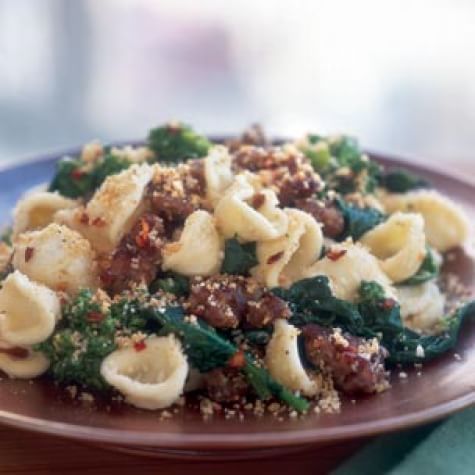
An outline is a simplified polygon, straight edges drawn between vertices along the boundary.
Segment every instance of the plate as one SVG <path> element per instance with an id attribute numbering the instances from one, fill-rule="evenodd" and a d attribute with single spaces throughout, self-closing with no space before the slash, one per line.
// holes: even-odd
<path id="1" fill-rule="evenodd" d="M 392 389 L 382 394 L 354 401 L 344 401 L 341 414 L 310 414 L 304 418 L 278 420 L 268 413 L 261 417 L 246 413 L 243 420 L 213 416 L 205 421 L 197 411 L 186 409 L 168 419 L 160 418 L 157 413 L 138 410 L 127 406 L 99 401 L 75 401 L 48 380 L 23 381 L 4 378 L 0 381 L 0 423 L 38 432 L 55 435 L 132 453 L 164 457 L 210 459 L 227 458 L 249 458 L 269 455 L 407 428 L 442 418 L 454 412 L 475 404 L 475 321 L 465 325 L 456 351 L 424 366 L 422 370 L 407 369 L 407 378 L 400 378 L 397 369 L 393 374 Z M 23 191 L 36 184 L 47 181 L 51 177 L 57 157 L 78 153 L 77 149 L 14 165 L 10 164 L 0 169 L 0 211 L 2 221 L 7 222 L 13 206 Z M 372 157 L 389 166 L 404 166 L 432 181 L 436 188 L 446 193 L 463 205 L 471 217 L 475 218 L 475 186 L 461 178 L 371 152 Z M 475 289 L 475 262 L 466 250 L 455 250 L 447 269 L 457 273 L 466 286 Z"/>

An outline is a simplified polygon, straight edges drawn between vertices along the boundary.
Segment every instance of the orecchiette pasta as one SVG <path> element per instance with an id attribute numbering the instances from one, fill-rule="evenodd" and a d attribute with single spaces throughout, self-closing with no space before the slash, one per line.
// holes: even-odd
<path id="1" fill-rule="evenodd" d="M 206 197 L 210 204 L 215 205 L 223 195 L 227 188 L 232 184 L 234 177 L 231 168 L 231 157 L 226 147 L 217 144 L 216 146 L 212 147 L 204 161 L 204 173 L 206 184 Z"/>
<path id="2" fill-rule="evenodd" d="M 197 275 L 206 276 L 218 273 L 220 268 L 223 257 L 223 243 L 216 229 L 215 221 L 212 215 L 203 210 L 198 210 L 193 213 L 186 219 L 184 228 L 178 242 L 174 242 L 166 245 L 163 251 L 163 264 L 162 266 L 164 270 L 172 270 L 181 274 L 189 276 Z"/>
<path id="3" fill-rule="evenodd" d="M 285 210 L 288 217 L 288 228 L 285 235 L 274 240 L 257 242 L 256 253 L 259 264 L 253 271 L 255 277 L 269 287 L 283 286 L 287 287 L 304 276 L 306 269 L 317 260 L 321 252 L 323 241 L 323 237 L 320 225 L 315 220 L 312 216 L 305 212 L 290 208 Z"/>
<path id="4" fill-rule="evenodd" d="M 0 272 L 2 272 L 6 269 L 10 262 L 12 257 L 12 253 L 13 251 L 11 247 L 5 243 L 4 242 L 0 242 Z"/>
<path id="5" fill-rule="evenodd" d="M 273 335 L 266 348 L 265 363 L 270 373 L 275 379 L 286 387 L 294 391 L 299 391 L 303 394 L 309 396 L 313 396 L 317 394 L 320 388 L 316 381 L 309 376 L 302 365 L 299 354 L 298 347 L 298 338 L 299 330 L 284 319 L 279 319 L 275 321 Z"/>
<path id="6" fill-rule="evenodd" d="M 388 220 L 380 224 L 362 236 L 361 241 L 380 261 L 381 268 L 389 277 L 394 282 L 400 282 L 414 275 L 418 270 L 426 254 L 426 243 L 424 231 L 424 223 L 422 218 L 419 214 L 398 212 L 390 216 Z"/>
<path id="7" fill-rule="evenodd" d="M 95 249 L 101 252 L 108 252 L 113 250 L 118 244 L 125 233 L 129 231 L 136 219 L 143 210 L 144 206 L 143 196 L 147 185 L 150 181 L 154 172 L 154 167 L 147 164 L 134 165 L 120 173 L 108 177 L 94 195 L 85 208 L 78 208 L 74 210 L 57 213 L 55 217 L 55 221 L 68 226 L 78 231 L 92 243 Z"/>
<path id="8" fill-rule="evenodd" d="M 27 194 L 23 199 L 19 201 L 14 211 L 13 240 L 21 233 L 27 231 L 41 228 L 51 223 L 56 212 L 63 209 L 70 209 L 77 206 L 77 202 L 73 200 L 66 198 L 55 192 L 50 192 L 42 191 Z"/>
<path id="9" fill-rule="evenodd" d="M 118 349 L 106 357 L 101 366 L 101 374 L 108 383 L 122 393 L 130 404 L 140 408 L 153 410 L 170 406 L 179 398 L 183 391 L 188 372 L 188 364 L 179 342 L 172 334 L 166 337 L 151 336 L 145 340 L 145 348 L 137 352 L 133 347 Z"/>
<path id="10" fill-rule="evenodd" d="M 244 175 L 238 175 L 234 182 L 217 205 L 215 209 L 215 215 L 219 229 L 226 238 L 237 236 L 244 241 L 260 241 L 278 238 L 286 233 L 288 222 L 288 218 L 284 211 L 278 208 L 278 198 L 272 190 L 266 189 L 259 191 L 259 204 L 255 209 L 252 205 L 252 200 L 255 195 L 255 190 Z"/>
<path id="11" fill-rule="evenodd" d="M 19 236 L 14 246 L 13 266 L 34 281 L 41 283 L 55 290 L 63 290 L 69 293 L 75 293 L 82 288 L 94 288 L 96 284 L 96 267 L 94 261 L 94 253 L 89 242 L 78 233 L 64 226 L 54 223 L 41 230 L 23 233 Z"/>
<path id="12" fill-rule="evenodd" d="M 31 345 L 39 343 L 47 339 L 52 333 L 61 312 L 59 299 L 53 291 L 44 286 L 31 281 L 19 271 L 15 271 L 4 280 L 0 292 L 0 338 L 7 343 L 14 345 Z"/>
<path id="13" fill-rule="evenodd" d="M 16 348 L 2 342 L 0 352 L 0 370 L 7 374 L 10 378 L 28 379 L 37 377 L 46 372 L 49 366 L 49 361 L 42 353 L 33 351 L 29 348 L 23 348 L 29 353 L 24 357 L 19 357 L 8 351 L 10 349 Z"/>
<path id="14" fill-rule="evenodd" d="M 451 248 L 461 245 L 467 240 L 470 230 L 470 228 L 467 217 L 461 208 L 447 197 L 434 190 L 421 190 L 400 194 L 381 194 L 381 200 L 384 205 L 387 212 L 392 213 L 398 211 L 408 211 L 421 214 L 424 220 L 426 237 L 429 244 L 439 251 L 443 252 Z"/>
<path id="15" fill-rule="evenodd" d="M 443 318 L 444 314 L 445 298 L 434 281 L 430 281 L 416 286 L 402 286 L 397 288 L 398 299 L 401 307 L 401 315 L 404 325 L 415 331 L 422 332 L 427 332 L 433 330 L 435 325 Z"/>
<path id="16" fill-rule="evenodd" d="M 326 256 L 308 269 L 306 273 L 306 277 L 312 277 L 318 275 L 325 275 L 329 278 L 334 295 L 341 299 L 353 301 L 358 297 L 358 290 L 362 281 L 374 281 L 380 284 L 385 290 L 387 297 L 395 297 L 395 291 L 391 285 L 390 281 L 386 274 L 382 271 L 377 260 L 368 250 L 358 243 L 348 241 L 343 243 L 334 245 L 330 250 L 330 254 Z"/>

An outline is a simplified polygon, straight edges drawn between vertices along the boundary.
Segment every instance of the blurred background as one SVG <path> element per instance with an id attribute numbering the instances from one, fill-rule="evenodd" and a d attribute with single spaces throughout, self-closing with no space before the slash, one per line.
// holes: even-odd
<path id="1" fill-rule="evenodd" d="M 192 124 L 197 130 L 208 133 L 236 132 L 252 122 L 260 121 L 269 132 L 283 135 L 302 134 L 307 131 L 346 132 L 357 135 L 365 146 L 433 161 L 469 162 L 475 155 L 475 2 L 471 0 L 324 1 L 300 0 L 199 0 L 0 0 L 0 159 L 15 159 L 97 138 L 105 141 L 144 137 L 149 128 L 174 117 Z"/>

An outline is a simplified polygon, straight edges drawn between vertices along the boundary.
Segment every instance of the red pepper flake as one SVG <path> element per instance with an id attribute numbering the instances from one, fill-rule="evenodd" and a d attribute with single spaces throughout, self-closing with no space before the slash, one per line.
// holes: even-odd
<path id="1" fill-rule="evenodd" d="M 29 356 L 29 352 L 27 349 L 19 347 L 13 347 L 11 348 L 0 348 L 0 353 L 6 354 L 14 358 L 21 359 L 25 359 Z"/>
<path id="2" fill-rule="evenodd" d="M 32 247 L 26 247 L 25 252 L 25 262 L 27 262 L 33 257 L 34 253 L 34 248 Z"/>
<path id="3" fill-rule="evenodd" d="M 141 248 L 147 247 L 150 243 L 150 226 L 148 222 L 144 219 L 140 219 L 140 230 L 138 234 L 135 239 L 135 241 L 138 247 Z"/>
<path id="4" fill-rule="evenodd" d="M 87 321 L 91 323 L 97 323 L 102 321 L 104 317 L 104 316 L 101 312 L 97 311 L 91 311 L 87 314 L 86 319 Z"/>
<path id="5" fill-rule="evenodd" d="M 105 219 L 101 217 L 97 217 L 93 219 L 92 224 L 94 226 L 101 227 L 105 225 L 106 223 Z"/>
<path id="6" fill-rule="evenodd" d="M 78 180 L 82 178 L 85 174 L 86 173 L 82 170 L 78 168 L 71 171 L 70 175 L 74 180 Z"/>
<path id="7" fill-rule="evenodd" d="M 241 368 L 245 366 L 246 362 L 245 354 L 242 350 L 238 350 L 229 360 L 227 364 L 229 367 L 234 368 Z"/>
<path id="8" fill-rule="evenodd" d="M 89 224 L 89 217 L 87 213 L 86 212 L 82 212 L 79 220 L 80 222 L 81 223 L 86 225 Z"/>
<path id="9" fill-rule="evenodd" d="M 341 250 L 333 249 L 329 249 L 326 254 L 326 257 L 333 261 L 336 261 L 342 257 L 347 253 L 347 250 L 345 249 L 339 249 Z"/>
<path id="10" fill-rule="evenodd" d="M 385 298 L 380 304 L 382 308 L 386 310 L 390 310 L 395 307 L 396 303 L 397 303 L 394 299 L 390 298 Z"/>
<path id="11" fill-rule="evenodd" d="M 139 352 L 144 350 L 145 348 L 146 350 L 146 345 L 145 340 L 142 340 L 134 343 L 134 347 L 135 351 Z"/>
<path id="12" fill-rule="evenodd" d="M 254 209 L 259 209 L 265 202 L 266 198 L 264 194 L 262 193 L 258 193 L 253 196 L 251 204 Z"/>
<path id="13" fill-rule="evenodd" d="M 270 256 L 267 260 L 267 264 L 271 265 L 272 264 L 276 262 L 284 256 L 284 251 L 282 251 Z"/>

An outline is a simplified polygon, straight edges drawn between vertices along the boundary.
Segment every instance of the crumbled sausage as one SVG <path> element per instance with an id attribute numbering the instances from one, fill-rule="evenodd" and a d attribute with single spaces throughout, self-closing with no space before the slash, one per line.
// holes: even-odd
<path id="1" fill-rule="evenodd" d="M 155 277 L 161 261 L 161 251 L 163 244 L 164 227 L 162 219 L 151 213 L 145 213 L 137 222 L 132 229 L 121 241 L 118 247 L 110 256 L 106 256 L 99 260 L 99 265 L 101 269 L 100 278 L 105 288 L 114 294 L 129 288 L 131 284 L 144 283 L 148 285 Z"/>
<path id="2" fill-rule="evenodd" d="M 285 302 L 261 286 L 253 279 L 240 276 L 218 275 L 206 279 L 198 278 L 192 280 L 190 296 L 186 305 L 189 312 L 202 318 L 215 328 L 237 328 L 241 322 L 248 326 L 259 328 L 271 324 L 276 318 L 289 318 L 290 310 Z"/>
<path id="3" fill-rule="evenodd" d="M 267 138 L 262 128 L 259 124 L 253 124 L 248 128 L 244 131 L 240 137 L 228 140 L 226 144 L 231 152 L 237 151 L 240 148 L 245 145 L 252 145 L 262 147 L 267 147 L 270 145 L 270 141 Z"/>
<path id="4" fill-rule="evenodd" d="M 387 384 L 387 374 L 384 367 L 384 360 L 388 355 L 387 351 L 376 342 L 349 335 L 343 335 L 339 332 L 313 324 L 308 324 L 302 329 L 307 357 L 314 365 L 331 374 L 337 388 L 348 394 L 367 393 L 374 393 Z"/>
<path id="5" fill-rule="evenodd" d="M 314 217 L 316 221 L 322 224 L 323 234 L 327 237 L 335 239 L 342 235 L 345 224 L 343 214 L 334 202 L 328 201 L 321 202 L 314 198 L 309 198 L 296 201 L 295 206 L 300 209 L 308 213 Z"/>
<path id="6" fill-rule="evenodd" d="M 230 402 L 237 401 L 248 393 L 249 386 L 244 376 L 238 369 L 226 367 L 227 368 L 217 368 L 209 372 L 204 374 L 204 382 L 209 398 L 218 402 Z"/>
<path id="7" fill-rule="evenodd" d="M 152 211 L 163 219 L 168 235 L 177 227 L 181 226 L 188 216 L 202 206 L 202 202 L 201 198 L 204 193 L 205 187 L 205 182 L 203 164 L 202 160 L 193 160 L 185 164 L 181 164 L 176 167 L 161 167 L 156 173 L 150 186 L 149 193 Z"/>
<path id="8" fill-rule="evenodd" d="M 258 173 L 264 186 L 273 188 L 278 195 L 281 206 L 294 206 L 296 200 L 300 200 L 311 197 L 322 188 L 322 182 L 320 177 L 313 169 L 307 157 L 298 151 L 293 149 L 288 150 L 278 147 L 265 148 L 252 146 L 243 146 L 233 155 L 233 166 L 236 171 L 247 170 Z"/>

